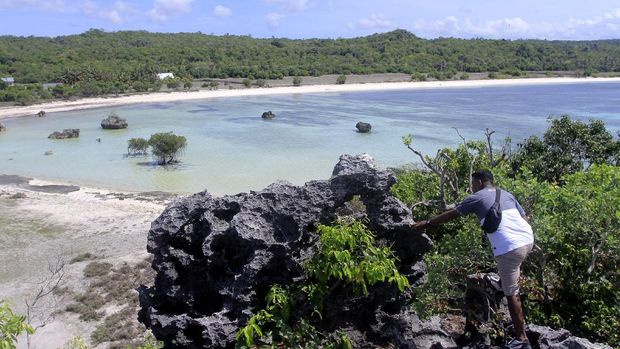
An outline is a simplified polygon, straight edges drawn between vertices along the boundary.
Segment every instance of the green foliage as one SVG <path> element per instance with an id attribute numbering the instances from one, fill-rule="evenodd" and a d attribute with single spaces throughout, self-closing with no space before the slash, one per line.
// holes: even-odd
<path id="1" fill-rule="evenodd" d="M 246 78 L 246 79 L 243 80 L 242 83 L 246 88 L 250 88 L 252 84 L 252 81 L 251 80 Z"/>
<path id="2" fill-rule="evenodd" d="M 461 74 L 459 79 L 462 80 L 467 80 L 471 77 L 470 76 L 469 74 L 465 72 L 466 73 L 463 73 Z"/>
<path id="3" fill-rule="evenodd" d="M 362 222 L 341 220 L 334 226 L 319 225 L 318 230 L 320 235 L 319 250 L 305 266 L 306 271 L 311 279 L 316 280 L 320 286 L 326 286 L 337 280 L 352 285 L 354 289 L 364 295 L 368 295 L 368 288 L 380 282 L 386 282 L 396 284 L 401 292 L 409 285 L 407 279 L 398 272 L 393 254 L 389 247 L 379 247 L 375 246 L 374 236 L 365 227 Z"/>
<path id="4" fill-rule="evenodd" d="M 179 87 L 181 83 L 181 80 L 177 78 L 173 78 L 169 77 L 163 80 L 163 83 L 165 83 L 167 88 L 171 89 L 175 89 Z"/>
<path id="5" fill-rule="evenodd" d="M 346 75 L 340 75 L 337 77 L 336 84 L 344 84 L 346 83 L 346 79 L 347 79 Z"/>
<path id="6" fill-rule="evenodd" d="M 294 78 L 293 76 L 293 82 L 292 80 L 293 86 L 301 86 L 302 80 L 303 79 L 299 76 L 295 76 Z"/>
<path id="7" fill-rule="evenodd" d="M 257 80 L 256 80 L 255 84 L 257 85 L 255 86 L 261 87 L 265 87 L 266 85 L 266 81 L 263 79 L 259 79 Z"/>
<path id="8" fill-rule="evenodd" d="M 148 142 L 153 154 L 162 165 L 175 161 L 182 153 L 186 147 L 187 141 L 185 137 L 176 135 L 171 132 L 166 133 L 158 133 L 151 135 L 151 136 Z"/>
<path id="9" fill-rule="evenodd" d="M 0 300 L 0 349 L 12 349 L 16 348 L 17 341 L 17 337 L 23 333 L 34 334 L 34 328 L 26 323 L 26 318 L 13 312 L 8 302 L 4 300 Z"/>
<path id="10" fill-rule="evenodd" d="M 338 331 L 327 336 L 314 326 L 321 321 L 324 300 L 338 287 L 351 288 L 357 293 L 364 296 L 368 294 L 368 288 L 380 282 L 387 282 L 396 286 L 402 291 L 409 286 L 408 280 L 397 271 L 394 256 L 390 248 L 376 246 L 372 233 L 368 231 L 362 222 L 351 220 L 340 220 L 333 226 L 318 225 L 320 240 L 317 251 L 313 257 L 304 264 L 306 279 L 303 284 L 292 285 L 285 289 L 279 285 L 273 285 L 266 297 L 266 306 L 249 319 L 247 325 L 239 330 L 236 337 L 238 348 L 250 348 L 264 344 L 274 347 L 351 349 L 353 345 L 346 334 Z M 313 310 L 308 315 L 302 311 L 309 307 Z"/>
<path id="11" fill-rule="evenodd" d="M 148 150 L 149 145 L 149 141 L 143 138 L 131 138 L 128 142 L 128 150 L 127 148 L 128 155 L 137 155 L 146 154 Z"/>
<path id="12" fill-rule="evenodd" d="M 537 233 L 537 241 L 546 254 L 547 262 L 544 269 L 532 264 L 529 275 L 532 289 L 547 290 L 547 297 L 533 297 L 527 305 L 543 322 L 562 320 L 558 323 L 577 333 L 601 340 L 613 345 L 620 345 L 620 336 L 617 330 L 620 326 L 620 275 L 617 270 L 620 263 L 620 167 L 607 165 L 595 165 L 587 170 L 563 176 L 564 186 L 550 186 L 534 209 L 535 218 L 534 227 Z"/>
<path id="13" fill-rule="evenodd" d="M 488 78 L 491 79 L 495 79 L 499 78 L 498 74 L 495 72 L 489 72 L 488 74 Z"/>
<path id="14" fill-rule="evenodd" d="M 79 337 L 74 337 L 67 343 L 61 348 L 63 349 L 90 349 L 90 348 L 87 344 L 83 338 L 78 336 Z"/>
<path id="15" fill-rule="evenodd" d="M 563 115 L 559 118 L 550 118 L 550 126 L 541 139 L 536 136 L 532 136 L 519 146 L 519 150 L 511 160 L 511 164 L 514 171 L 518 171 L 521 167 L 528 167 L 540 179 L 557 183 L 564 174 L 574 173 L 592 164 L 601 164 L 606 163 L 620 165 L 620 139 L 614 140 L 613 135 L 607 131 L 603 122 L 599 120 L 592 120 L 587 123 L 571 120 L 568 115 Z"/>
<path id="16" fill-rule="evenodd" d="M 530 222 L 536 234 L 537 247 L 523 267 L 521 288 L 528 321 L 543 325 L 565 327 L 573 333 L 616 346 L 620 346 L 620 339 L 617 329 L 620 325 L 620 275 L 617 270 L 620 262 L 620 170 L 612 151 L 615 143 L 602 123 L 593 121 L 587 124 L 572 121 L 566 117 L 562 120 L 553 121 L 543 140 L 539 142 L 538 153 L 547 155 L 544 160 L 532 161 L 529 153 L 523 154 L 523 148 L 493 169 L 496 184 L 514 194 L 530 217 Z M 466 275 L 478 271 L 490 271 L 496 267 L 476 219 L 472 216 L 430 228 L 428 232 L 435 244 L 432 252 L 423 257 L 428 267 L 427 282 L 415 290 L 414 306 L 421 316 L 458 309 L 463 295 L 454 285 L 464 282 Z M 398 181 L 392 188 L 393 194 L 412 207 L 413 218 L 419 221 L 442 211 L 432 202 L 440 197 L 440 182 L 438 176 L 426 169 L 402 169 L 397 172 Z M 450 160 L 444 163 L 460 184 L 468 181 L 467 163 L 473 159 L 457 149 L 439 151 L 450 155 Z M 469 150 L 477 161 L 474 169 L 491 167 L 489 158 L 481 153 L 482 149 L 475 147 Z M 456 196 L 446 195 L 447 204 L 454 204 L 467 195 L 467 190 L 461 185 Z M 545 167 L 558 170 L 559 180 L 548 182 Z M 403 138 L 404 145 L 412 147 L 415 142 L 410 135 Z M 524 158 L 531 161 L 522 166 L 514 166 L 515 162 Z M 531 170 L 526 167 L 539 163 L 541 167 Z M 571 156 L 576 158 L 576 162 L 564 160 Z M 426 161 L 432 164 L 435 159 L 426 157 Z"/>

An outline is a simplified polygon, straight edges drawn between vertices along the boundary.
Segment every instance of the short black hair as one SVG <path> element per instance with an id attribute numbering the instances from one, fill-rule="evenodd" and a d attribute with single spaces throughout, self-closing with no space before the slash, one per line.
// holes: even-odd
<path id="1" fill-rule="evenodd" d="M 494 177 L 491 171 L 485 169 L 483 170 L 479 170 L 475 172 L 472 173 L 472 178 L 477 179 L 475 180 L 480 180 L 484 183 L 485 182 L 489 182 L 493 183 L 494 181 Z"/>

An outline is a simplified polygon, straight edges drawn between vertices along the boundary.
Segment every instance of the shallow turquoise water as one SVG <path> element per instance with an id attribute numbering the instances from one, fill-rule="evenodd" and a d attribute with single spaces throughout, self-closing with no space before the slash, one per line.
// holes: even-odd
<path id="1" fill-rule="evenodd" d="M 620 83 L 596 83 L 509 87 L 441 89 L 248 97 L 131 106 L 50 114 L 45 118 L 30 117 L 3 120 L 8 129 L 0 135 L 0 174 L 15 174 L 116 189 L 146 191 L 194 192 L 206 189 L 217 195 L 259 189 L 280 178 L 300 185 L 307 180 L 328 178 L 340 154 L 370 153 L 383 166 L 398 166 L 416 160 L 402 144 L 401 137 L 413 133 L 415 145 L 428 153 L 434 153 L 438 147 L 455 145 L 460 141 L 452 127 L 457 127 L 468 139 L 483 138 L 484 129 L 488 127 L 497 131 L 496 143 L 509 134 L 517 142 L 532 134 L 540 134 L 547 128 L 547 115 L 568 113 L 579 119 L 600 118 L 614 131 L 620 130 Z M 134 137 L 148 138 L 152 133 L 169 131 L 186 136 L 188 147 L 179 165 L 172 168 L 149 166 L 149 157 L 129 158 L 124 156 L 128 139 Z M 102 130 L 98 124 L 113 110 L 129 121 L 129 128 L 124 130 Z M 66 128 L 81 128 L 80 139 L 50 140 L 46 137 L 52 132 Z M 372 134 L 355 133 L 355 125 L 359 120 L 373 124 Z M 270 109 L 278 116 L 270 121 L 261 120 L 260 114 Z M 46 150 L 53 150 L 54 156 L 44 156 Z"/>

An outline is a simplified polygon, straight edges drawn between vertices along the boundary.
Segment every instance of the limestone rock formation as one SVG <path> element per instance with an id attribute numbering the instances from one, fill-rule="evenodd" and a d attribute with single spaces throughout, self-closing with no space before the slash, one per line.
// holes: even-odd
<path id="1" fill-rule="evenodd" d="M 266 111 L 268 112 L 264 112 L 261 117 L 264 119 L 273 119 L 276 115 L 271 111 Z"/>
<path id="2" fill-rule="evenodd" d="M 36 115 L 39 117 L 44 117 L 46 116 L 46 112 L 44 110 L 40 110 Z"/>
<path id="3" fill-rule="evenodd" d="M 80 131 L 79 129 L 64 129 L 62 132 L 56 131 L 52 133 L 48 136 L 48 138 L 53 139 L 60 139 L 77 138 L 79 137 Z"/>
<path id="4" fill-rule="evenodd" d="M 372 128 L 371 124 L 359 121 L 356 125 L 358 132 L 362 133 L 366 133 L 370 132 Z"/>
<path id="5" fill-rule="evenodd" d="M 215 198 L 205 191 L 180 199 L 167 208 L 153 223 L 149 232 L 147 250 L 154 255 L 153 267 L 156 271 L 154 286 L 139 288 L 141 309 L 138 317 L 166 347 L 203 348 L 234 348 L 236 331 L 262 306 L 267 292 L 273 284 L 289 285 L 303 277 L 302 263 L 313 255 L 318 237 L 315 231 L 317 223 L 330 224 L 336 217 L 336 212 L 358 194 L 366 209 L 367 226 L 375 233 L 378 242 L 391 245 L 399 259 L 398 268 L 414 285 L 425 272 L 421 254 L 431 249 L 431 240 L 424 234 L 414 232 L 410 226 L 413 222 L 406 206 L 389 194 L 389 188 L 396 182 L 392 172 L 376 168 L 371 157 L 342 155 L 329 180 L 307 182 L 304 186 L 296 186 L 286 182 L 277 182 L 260 191 Z M 411 292 L 400 293 L 393 285 L 379 285 L 370 289 L 368 297 L 351 298 L 342 290 L 336 291 L 326 301 L 321 330 L 330 332 L 340 329 L 346 332 L 353 341 L 356 348 L 366 348 L 391 343 L 399 348 L 415 348 L 416 329 L 422 328 L 420 320 L 412 313 L 410 305 Z M 449 343 L 451 339 L 438 333 L 443 338 Z"/>
<path id="6" fill-rule="evenodd" d="M 106 119 L 102 120 L 101 125 L 102 129 L 123 129 L 128 127 L 128 123 L 127 123 L 126 119 L 120 118 L 117 114 L 113 113 L 111 113 Z"/>

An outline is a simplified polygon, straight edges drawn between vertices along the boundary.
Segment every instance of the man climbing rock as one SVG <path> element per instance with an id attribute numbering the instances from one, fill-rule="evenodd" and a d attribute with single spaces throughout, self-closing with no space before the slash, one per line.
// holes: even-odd
<path id="1" fill-rule="evenodd" d="M 516 336 L 507 346 L 511 349 L 532 349 L 526 335 L 523 312 L 519 292 L 518 280 L 520 275 L 520 266 L 532 249 L 534 241 L 532 228 L 527 222 L 525 212 L 514 196 L 510 193 L 495 187 L 493 175 L 489 170 L 482 170 L 472 173 L 472 188 L 474 193 L 466 198 L 454 208 L 446 211 L 437 216 L 427 220 L 418 222 L 412 227 L 416 230 L 424 230 L 432 226 L 444 223 L 463 215 L 474 213 L 482 224 L 492 248 L 501 280 L 503 291 L 507 299 L 510 313 L 514 326 Z"/>

